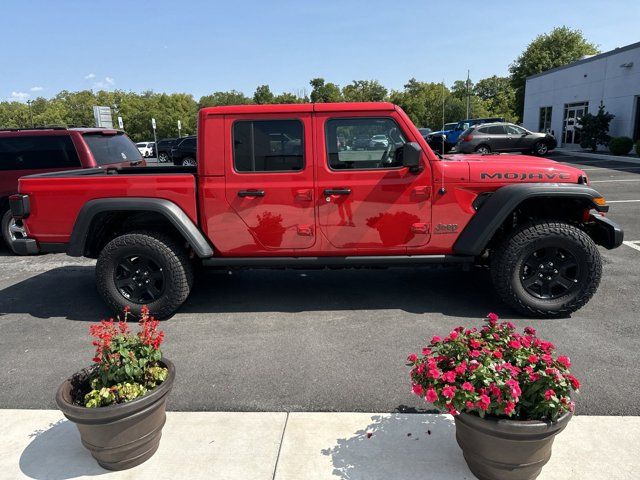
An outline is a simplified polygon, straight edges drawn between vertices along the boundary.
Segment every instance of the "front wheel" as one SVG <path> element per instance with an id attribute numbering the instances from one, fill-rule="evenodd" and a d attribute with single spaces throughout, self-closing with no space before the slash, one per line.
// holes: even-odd
<path id="1" fill-rule="evenodd" d="M 196 166 L 197 164 L 196 159 L 192 157 L 185 157 L 182 162 L 182 165 L 185 166 Z"/>
<path id="2" fill-rule="evenodd" d="M 595 293 L 599 285 L 602 271 L 602 263 L 600 254 L 594 242 L 585 232 L 570 224 L 552 221 L 541 221 L 521 227 L 513 232 L 491 255 L 491 272 L 494 286 L 502 300 L 520 312 L 530 316 L 551 318 L 567 316 L 585 305 Z"/>
<path id="3" fill-rule="evenodd" d="M 115 238 L 104 247 L 97 260 L 96 271 L 97 288 L 104 301 L 116 312 L 121 312 L 125 306 L 129 306 L 134 314 L 139 315 L 142 306 L 147 305 L 151 313 L 158 318 L 170 317 L 186 300 L 193 284 L 193 274 L 192 265 L 185 250 L 171 237 L 159 232 L 142 231 L 126 234 Z"/>
<path id="4" fill-rule="evenodd" d="M 2 216 L 0 222 L 0 227 L 2 231 L 2 236 L 5 242 L 9 248 L 12 252 L 16 253 L 13 247 L 13 243 L 16 239 L 23 238 L 21 233 L 21 229 L 17 225 L 15 219 L 14 219 L 10 210 L 7 210 Z"/>
<path id="5" fill-rule="evenodd" d="M 158 162 L 161 163 L 166 163 L 170 161 L 168 154 L 163 152 L 164 153 L 160 153 L 158 157 Z"/>

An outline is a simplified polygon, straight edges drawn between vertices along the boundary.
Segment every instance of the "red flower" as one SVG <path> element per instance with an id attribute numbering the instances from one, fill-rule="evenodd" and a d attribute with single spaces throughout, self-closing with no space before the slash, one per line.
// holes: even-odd
<path id="1" fill-rule="evenodd" d="M 417 358 L 418 358 L 416 354 L 414 353 L 412 353 L 408 355 L 407 360 L 412 363 L 416 362 Z"/>
<path id="2" fill-rule="evenodd" d="M 475 390 L 473 386 L 470 382 L 467 381 L 462 384 L 462 388 L 463 390 L 472 392 Z"/>
<path id="3" fill-rule="evenodd" d="M 450 414 L 454 416 L 459 415 L 459 411 L 455 409 L 455 408 L 452 404 L 448 403 L 446 406 Z"/>
<path id="4" fill-rule="evenodd" d="M 464 361 L 463 360 L 460 364 L 455 367 L 455 370 L 456 374 L 461 375 L 462 375 L 466 372 L 467 366 L 466 362 Z"/>
<path id="5" fill-rule="evenodd" d="M 507 415 L 509 415 L 514 411 L 515 407 L 515 403 L 511 402 L 512 401 L 507 401 L 504 409 L 504 413 Z"/>
<path id="6" fill-rule="evenodd" d="M 481 351 L 477 350 L 471 350 L 470 352 L 470 356 L 474 358 L 476 358 L 480 356 L 481 355 Z"/>
<path id="7" fill-rule="evenodd" d="M 524 330 L 525 333 L 531 335 L 536 335 L 536 330 L 534 328 L 530 327 L 525 327 Z"/>
<path id="8" fill-rule="evenodd" d="M 451 332 L 449 336 L 451 340 L 456 340 L 458 337 L 458 332 L 454 330 L 454 331 Z"/>
<path id="9" fill-rule="evenodd" d="M 456 387 L 448 385 L 442 389 L 442 393 L 444 397 L 451 399 L 455 395 L 456 389 Z"/>
<path id="10" fill-rule="evenodd" d="M 571 364 L 570 359 L 566 356 L 560 356 L 557 358 L 557 362 L 564 366 L 566 368 L 570 368 Z"/>
<path id="11" fill-rule="evenodd" d="M 500 359 L 504 358 L 503 357 L 503 355 L 501 351 L 497 350 L 492 353 L 493 357 Z"/>
<path id="12" fill-rule="evenodd" d="M 477 339 L 473 339 L 473 338 L 469 340 L 469 346 L 473 349 L 479 349 L 481 345 L 481 344 Z"/>
<path id="13" fill-rule="evenodd" d="M 430 355 L 432 351 L 430 348 L 428 348 L 426 347 L 422 349 L 422 354 L 426 356 L 426 355 Z"/>
<path id="14" fill-rule="evenodd" d="M 539 359 L 538 355 L 532 354 L 530 356 L 529 354 L 528 361 L 531 363 L 537 363 Z"/>
<path id="15" fill-rule="evenodd" d="M 450 383 L 456 382 L 455 381 L 456 375 L 455 371 L 448 371 L 444 373 L 443 372 L 442 378 L 445 382 Z"/>
<path id="16" fill-rule="evenodd" d="M 430 368 L 428 372 L 427 377 L 435 379 L 438 379 L 440 376 L 441 372 L 436 368 Z"/>
<path id="17" fill-rule="evenodd" d="M 484 394 L 480 396 L 480 400 L 477 403 L 477 405 L 481 410 L 486 411 L 488 410 L 491 401 L 490 398 L 485 394 Z"/>
<path id="18" fill-rule="evenodd" d="M 571 374 L 566 374 L 565 376 L 570 382 L 574 390 L 578 390 L 580 388 L 580 384 L 576 377 Z"/>
<path id="19" fill-rule="evenodd" d="M 519 384 L 517 380 L 511 379 L 510 379 L 505 382 L 510 388 L 510 393 L 513 398 L 517 400 L 520 396 L 522 392 Z"/>
<path id="20" fill-rule="evenodd" d="M 496 324 L 499 319 L 499 317 L 497 314 L 493 313 L 489 313 L 487 317 L 489 319 L 489 323 L 493 325 Z"/>
<path id="21" fill-rule="evenodd" d="M 433 336 L 431 340 L 431 344 L 437 344 L 441 342 L 441 338 L 438 336 Z"/>
<path id="22" fill-rule="evenodd" d="M 426 395 L 426 397 L 425 397 L 428 402 L 433 403 L 437 401 L 438 397 L 437 393 L 433 387 L 431 387 L 427 390 Z"/>
<path id="23" fill-rule="evenodd" d="M 424 392 L 423 387 L 419 384 L 414 384 L 412 388 L 413 393 L 419 396 L 422 396 Z"/>
<path id="24" fill-rule="evenodd" d="M 516 349 L 520 349 L 522 346 L 519 340 L 512 340 L 509 342 L 509 346 L 512 348 Z"/>
<path id="25" fill-rule="evenodd" d="M 553 389 L 549 389 L 545 391 L 545 398 L 547 401 L 551 399 L 551 397 L 555 396 L 556 394 L 554 390 Z"/>

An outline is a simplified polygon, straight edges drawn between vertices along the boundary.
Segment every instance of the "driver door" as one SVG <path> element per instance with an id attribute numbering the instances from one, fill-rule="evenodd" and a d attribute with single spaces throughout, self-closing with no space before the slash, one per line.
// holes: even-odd
<path id="1" fill-rule="evenodd" d="M 374 115 L 369 112 L 349 113 L 347 117 L 335 112 L 319 113 L 315 115 L 316 151 L 316 197 L 318 201 L 318 218 L 320 230 L 332 247 L 345 252 L 387 254 L 406 253 L 407 247 L 417 247 L 428 243 L 430 237 L 431 187 L 429 168 L 415 174 L 402 165 L 400 153 L 406 141 L 415 141 L 401 127 L 403 121 L 392 113 L 383 112 L 388 116 Z M 355 141 L 366 135 L 371 140 L 367 149 L 354 148 Z"/>

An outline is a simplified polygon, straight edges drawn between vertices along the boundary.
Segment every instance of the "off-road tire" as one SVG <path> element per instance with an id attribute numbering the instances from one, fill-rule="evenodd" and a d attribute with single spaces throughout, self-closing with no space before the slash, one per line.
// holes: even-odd
<path id="1" fill-rule="evenodd" d="M 540 220 L 517 229 L 491 253 L 491 274 L 494 286 L 501 299 L 516 310 L 528 316 L 548 318 L 566 317 L 586 304 L 595 293 L 599 285 L 602 272 L 602 260 L 596 245 L 586 233 L 575 226 L 562 222 Z M 561 248 L 570 252 L 576 259 L 579 269 L 575 290 L 555 299 L 542 299 L 530 294 L 521 283 L 521 269 L 525 260 L 538 249 L 547 247 Z"/>
<path id="2" fill-rule="evenodd" d="M 134 315 L 139 315 L 142 305 L 130 302 L 121 294 L 115 284 L 115 270 L 120 258 L 124 255 L 135 254 L 144 255 L 152 258 L 157 264 L 162 266 L 166 282 L 162 296 L 147 305 L 152 315 L 161 319 L 169 317 L 182 305 L 189 295 L 193 284 L 193 266 L 184 248 L 170 236 L 160 232 L 150 231 L 138 231 L 125 234 L 110 241 L 101 251 L 97 261 L 96 270 L 96 279 L 98 291 L 104 300 L 113 311 L 117 313 L 122 311 L 125 306 L 129 306 Z"/>

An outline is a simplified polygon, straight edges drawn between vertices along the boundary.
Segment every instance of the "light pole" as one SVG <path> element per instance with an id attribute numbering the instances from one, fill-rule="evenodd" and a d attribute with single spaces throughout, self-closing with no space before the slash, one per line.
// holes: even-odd
<path id="1" fill-rule="evenodd" d="M 32 100 L 27 100 L 26 104 L 27 103 L 29 108 L 30 120 L 31 124 L 31 128 L 34 128 L 34 126 L 32 110 L 31 103 L 32 105 Z"/>

